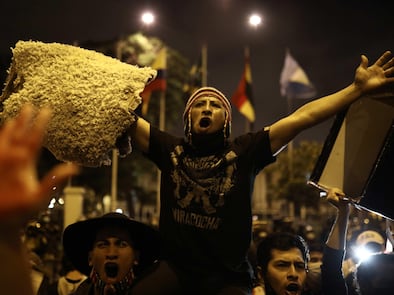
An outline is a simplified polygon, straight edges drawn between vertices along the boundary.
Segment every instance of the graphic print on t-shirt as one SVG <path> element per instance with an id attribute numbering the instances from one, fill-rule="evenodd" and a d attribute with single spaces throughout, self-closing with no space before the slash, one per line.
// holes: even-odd
<path id="1" fill-rule="evenodd" d="M 190 207 L 197 208 L 201 208 L 198 211 L 208 214 L 214 214 L 218 208 L 224 205 L 225 201 L 225 194 L 234 186 L 234 173 L 236 166 L 235 161 L 237 157 L 234 151 L 230 151 L 221 156 L 212 155 L 203 157 L 192 157 L 184 154 L 182 146 L 178 145 L 171 154 L 172 161 L 174 166 L 173 172 L 171 176 L 176 186 L 174 194 L 178 201 L 177 202 L 180 207 L 185 209 Z"/>

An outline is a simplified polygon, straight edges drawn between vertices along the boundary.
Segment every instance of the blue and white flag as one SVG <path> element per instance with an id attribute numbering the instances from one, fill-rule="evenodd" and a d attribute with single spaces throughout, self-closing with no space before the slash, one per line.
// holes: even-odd
<path id="1" fill-rule="evenodd" d="M 308 77 L 304 71 L 290 53 L 288 49 L 287 51 L 280 79 L 281 95 L 293 99 L 307 99 L 311 98 L 316 95 L 316 90 L 314 86 L 310 81 Z"/>

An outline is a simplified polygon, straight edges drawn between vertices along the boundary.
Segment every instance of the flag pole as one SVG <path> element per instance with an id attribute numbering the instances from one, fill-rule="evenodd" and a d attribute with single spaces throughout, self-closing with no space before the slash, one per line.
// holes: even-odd
<path id="1" fill-rule="evenodd" d="M 166 103 L 166 99 L 165 94 L 166 96 L 166 91 L 161 91 L 160 93 L 159 108 L 159 129 L 162 131 L 166 130 L 165 129 L 165 119 Z M 156 208 L 157 212 L 156 213 L 158 218 L 159 218 L 160 212 L 160 196 L 161 188 L 160 190 L 161 176 L 161 170 L 157 168 L 157 187 L 156 204 Z M 165 56 L 166 60 L 167 58 L 167 53 Z"/>
<path id="2" fill-rule="evenodd" d="M 314 96 L 316 91 L 313 85 L 310 81 L 303 69 L 299 66 L 298 62 L 291 56 L 289 48 L 286 48 L 285 56 L 285 60 L 282 71 L 280 79 L 281 91 L 282 96 L 286 97 L 287 101 L 288 113 L 289 116 L 293 110 L 293 105 L 292 107 L 293 100 L 297 98 L 302 99 L 306 99 L 310 98 Z M 287 152 L 289 163 L 289 177 L 291 181 L 294 176 L 293 148 L 293 144 L 294 140 L 292 140 L 288 143 L 287 148 L 288 148 Z M 298 86 L 296 89 L 294 85 Z"/>
<path id="3" fill-rule="evenodd" d="M 163 131 L 165 130 L 165 110 L 166 106 L 165 101 L 165 91 L 161 91 L 160 95 L 159 108 L 159 128 L 162 132 Z M 161 180 L 161 170 L 157 168 L 157 185 L 156 204 L 156 212 L 158 219 L 160 214 L 160 206 Z"/>
<path id="4" fill-rule="evenodd" d="M 289 180 L 292 181 L 293 179 L 293 140 L 291 140 L 288 144 L 288 148 L 287 152 L 289 164 Z M 290 115 L 292 111 L 292 97 L 289 95 L 287 95 L 287 99 L 288 115 Z"/>
<path id="5" fill-rule="evenodd" d="M 250 122 L 246 116 L 245 119 L 245 133 L 247 133 L 253 131 L 253 122 Z M 245 46 L 244 51 L 244 63 L 247 62 L 249 63 L 249 67 L 250 65 L 250 51 L 249 46 Z"/>
<path id="6" fill-rule="evenodd" d="M 112 160 L 111 181 L 111 210 L 112 212 L 116 211 L 117 207 L 117 188 L 118 168 L 118 149 L 113 147 L 112 152 Z M 122 61 L 122 56 L 121 52 L 122 48 L 122 39 L 119 39 L 116 44 L 116 55 L 118 60 Z"/>
<path id="7" fill-rule="evenodd" d="M 202 47 L 201 55 L 202 59 L 202 83 L 201 83 L 203 87 L 207 86 L 207 51 L 207 47 L 205 43 Z"/>

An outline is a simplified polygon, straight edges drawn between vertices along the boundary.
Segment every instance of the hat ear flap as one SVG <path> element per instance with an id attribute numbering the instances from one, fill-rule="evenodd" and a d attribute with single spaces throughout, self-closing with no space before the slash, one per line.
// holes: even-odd
<path id="1" fill-rule="evenodd" d="M 230 122 L 228 118 L 229 116 L 227 112 L 225 114 L 225 119 L 224 128 L 223 132 L 224 132 L 225 139 L 228 139 L 230 137 L 231 133 L 231 120 Z"/>
<path id="2" fill-rule="evenodd" d="M 225 135 L 227 139 L 230 137 L 231 131 L 231 122 L 228 122 L 226 126 Z"/>
<path id="3" fill-rule="evenodd" d="M 187 139 L 190 144 L 192 140 L 191 128 L 192 130 L 191 123 L 191 110 L 189 110 L 187 114 L 186 119 L 184 123 L 184 132 Z"/>
<path id="4" fill-rule="evenodd" d="M 183 130 L 184 128 L 184 133 L 187 138 L 189 131 L 189 126 L 188 128 L 189 123 L 188 125 L 189 120 L 186 118 L 186 120 L 184 122 L 184 126 Z"/>

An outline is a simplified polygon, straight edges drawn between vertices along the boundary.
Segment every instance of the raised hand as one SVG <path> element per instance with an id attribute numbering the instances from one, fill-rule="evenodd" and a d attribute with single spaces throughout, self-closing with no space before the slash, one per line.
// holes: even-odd
<path id="1" fill-rule="evenodd" d="M 24 214 L 28 214 L 38 209 L 43 205 L 48 203 L 51 193 L 55 187 L 64 183 L 67 178 L 77 173 L 79 168 L 76 165 L 68 163 L 59 164 L 55 167 L 41 180 L 38 179 L 36 163 L 41 147 L 46 127 L 49 121 L 51 114 L 50 109 L 43 109 L 36 114 L 34 109 L 31 105 L 27 105 L 22 108 L 20 113 L 17 117 L 5 122 L 0 131 L 0 219 L 4 220 L 11 216 L 22 219 Z"/>
<path id="2" fill-rule="evenodd" d="M 390 51 L 386 51 L 379 57 L 375 63 L 368 67 L 368 58 L 364 55 L 361 56 L 361 62 L 359 66 L 356 70 L 355 79 L 355 85 L 360 89 L 362 93 L 367 94 L 372 91 L 378 90 L 378 88 L 387 86 L 394 83 L 394 59 Z"/>
<path id="3" fill-rule="evenodd" d="M 348 211 L 350 206 L 350 199 L 346 197 L 344 193 L 341 189 L 337 188 L 333 187 L 335 188 L 330 188 L 327 192 L 326 198 L 328 202 L 329 202 L 334 206 L 340 211 Z"/>

